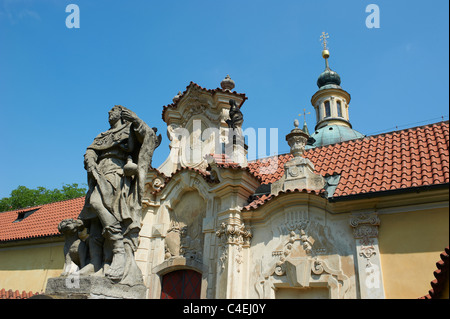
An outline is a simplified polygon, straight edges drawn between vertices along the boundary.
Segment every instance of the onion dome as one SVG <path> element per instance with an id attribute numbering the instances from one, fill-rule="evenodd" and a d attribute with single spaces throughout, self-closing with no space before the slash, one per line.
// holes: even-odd
<path id="1" fill-rule="evenodd" d="M 341 88 L 340 86 L 341 80 L 339 74 L 336 72 L 327 67 L 325 71 L 319 75 L 317 82 L 317 87 L 318 85 L 319 89 L 334 88 Z"/>
<path id="2" fill-rule="evenodd" d="M 322 52 L 322 56 L 325 60 L 326 67 L 325 71 L 320 74 L 318 79 L 317 82 L 317 86 L 320 88 L 318 89 L 337 88 L 341 89 L 340 85 L 341 81 L 340 77 L 338 73 L 330 69 L 328 62 L 328 57 L 329 59 L 330 54 L 328 49 L 324 49 Z"/>

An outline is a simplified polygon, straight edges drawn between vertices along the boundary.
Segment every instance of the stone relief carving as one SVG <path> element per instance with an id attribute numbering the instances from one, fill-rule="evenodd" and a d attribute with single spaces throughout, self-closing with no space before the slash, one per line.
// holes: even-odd
<path id="1" fill-rule="evenodd" d="M 239 265 L 243 263 L 242 248 L 245 247 L 249 247 L 252 235 L 250 228 L 243 223 L 226 223 L 224 222 L 220 224 L 219 228 L 216 232 L 217 237 L 218 237 L 223 241 L 219 244 L 221 252 L 219 252 L 220 256 L 219 259 L 221 263 L 221 270 L 225 269 L 225 266 L 228 259 L 228 248 L 231 244 L 236 251 L 235 257 L 235 261 L 237 264 L 237 271 L 240 272 L 240 268 Z"/>
<path id="2" fill-rule="evenodd" d="M 165 239 L 165 259 L 181 256 L 187 259 L 193 259 L 202 262 L 203 246 L 204 237 L 203 234 L 203 219 L 205 214 L 202 200 L 195 191 L 184 195 L 181 203 L 173 210 L 169 212 L 170 220 L 169 227 Z"/>
<path id="3" fill-rule="evenodd" d="M 171 257 L 179 256 L 180 255 L 181 243 L 181 229 L 179 223 L 175 222 L 172 221 L 165 238 L 165 259 L 167 259 Z"/>
<path id="4" fill-rule="evenodd" d="M 361 214 L 353 215 L 350 221 L 350 224 L 353 229 L 353 233 L 355 238 L 361 238 L 365 242 L 369 240 L 369 238 L 378 237 L 378 227 L 376 227 L 380 225 L 380 220 L 377 214 L 373 213 L 374 214 Z"/>
<path id="5" fill-rule="evenodd" d="M 238 245 L 245 246 L 249 246 L 252 235 L 250 228 L 243 223 L 239 224 L 228 224 L 224 222 L 220 224 L 219 230 L 216 231 L 216 235 L 220 238 L 224 238 L 226 244 Z"/>
<path id="6" fill-rule="evenodd" d="M 201 240 L 203 236 L 199 236 L 197 233 L 195 236 L 192 236 L 192 232 L 188 232 L 188 226 L 184 226 L 181 230 L 181 239 L 180 252 L 185 258 L 199 260 L 201 263 L 202 259 L 202 254 L 203 244 Z"/>
<path id="7" fill-rule="evenodd" d="M 281 284 L 299 288 L 321 287 L 325 286 L 329 288 L 331 298 L 347 298 L 351 287 L 349 277 L 344 274 L 340 265 L 341 261 L 339 256 L 323 256 L 328 250 L 324 247 L 314 247 L 318 242 L 317 238 L 313 238 L 323 232 L 323 226 L 315 222 L 310 220 L 308 211 L 293 211 L 287 212 L 284 216 L 284 222 L 278 225 L 278 229 L 283 239 L 277 249 L 271 251 L 273 260 L 269 265 L 264 272 L 262 262 L 260 267 L 259 276 L 255 284 L 255 290 L 260 298 L 274 298 L 277 285 Z M 313 230 L 313 236 L 309 233 Z"/>
<path id="8" fill-rule="evenodd" d="M 293 245 L 297 241 L 301 242 L 301 245 L 306 253 L 313 256 L 325 254 L 326 250 L 324 247 L 313 247 L 315 240 L 313 237 L 307 235 L 306 231 L 310 224 L 309 215 L 308 211 L 290 211 L 285 214 L 285 218 L 284 222 L 278 228 L 281 234 L 287 234 L 291 237 L 282 245 L 286 248 L 292 249 Z"/>
<path id="9" fill-rule="evenodd" d="M 330 287 L 331 297 L 341 299 L 345 298 L 350 286 L 349 278 L 340 270 L 335 270 L 330 268 L 325 261 L 315 258 L 312 262 L 312 266 L 311 270 L 313 274 L 323 276 L 327 274 L 330 276 L 327 280 L 328 286 Z"/>
<path id="10" fill-rule="evenodd" d="M 350 220 L 350 225 L 353 229 L 353 233 L 357 246 L 358 259 L 359 259 L 358 265 L 360 280 L 361 294 L 363 298 L 384 298 L 384 293 L 382 287 L 382 281 L 379 256 L 377 256 L 378 246 L 378 228 L 380 224 L 380 220 L 377 213 L 366 214 L 354 214 Z"/>
<path id="11" fill-rule="evenodd" d="M 312 246 L 315 240 L 311 236 L 307 236 L 304 230 L 302 228 L 299 234 L 292 230 L 289 235 L 290 235 L 288 241 L 284 245 L 284 250 L 277 250 L 272 252 L 272 256 L 277 256 L 279 259 L 276 264 L 275 273 L 280 276 L 284 275 L 286 270 L 285 267 L 285 262 L 289 257 L 294 247 L 294 243 L 297 241 L 301 242 L 301 245 L 307 255 L 311 255 L 312 250 Z"/>
<path id="12" fill-rule="evenodd" d="M 145 190 L 144 194 L 148 197 L 149 193 L 158 192 L 165 186 L 165 181 L 164 177 L 160 176 L 161 175 L 157 175 L 153 177 L 150 177 L 150 181 L 145 185 Z"/>
<path id="13" fill-rule="evenodd" d="M 180 224 L 176 222 L 172 222 L 170 227 L 165 238 L 165 259 L 168 259 L 172 257 L 182 256 L 188 259 L 194 259 L 201 262 L 202 260 L 202 252 L 203 246 L 201 236 L 198 235 L 192 238 L 188 230 L 189 226 L 180 226 Z"/>
<path id="14" fill-rule="evenodd" d="M 285 265 L 285 272 L 281 275 L 277 274 L 273 267 L 271 272 L 261 275 L 255 285 L 255 289 L 260 299 L 268 299 L 273 298 L 274 291 L 276 290 L 276 280 L 273 276 L 274 273 L 279 276 L 286 276 L 287 280 L 291 287 L 305 288 L 321 286 L 325 286 L 329 288 L 331 298 L 342 299 L 346 298 L 350 288 L 350 279 L 339 269 L 332 269 L 328 264 L 326 260 L 315 257 L 301 257 L 297 258 L 287 258 Z"/>
<path id="15" fill-rule="evenodd" d="M 374 245 L 374 238 L 378 238 L 378 227 L 380 224 L 380 220 L 377 214 L 376 213 L 372 214 L 363 214 L 353 215 L 350 221 L 350 224 L 353 229 L 353 234 L 356 239 L 360 239 L 361 243 L 361 251 L 359 254 L 360 256 L 365 258 L 367 263 L 366 266 L 369 267 L 371 266 L 370 258 L 376 254 L 376 251 Z"/>
<path id="16" fill-rule="evenodd" d="M 194 86 L 190 90 L 186 97 L 185 104 L 188 105 L 182 117 L 184 119 L 181 125 L 184 126 L 188 123 L 192 116 L 200 114 L 204 115 L 207 119 L 214 122 L 218 121 L 221 115 L 219 114 L 214 114 L 211 112 L 212 104 L 210 100 L 202 95 L 200 89 Z"/>

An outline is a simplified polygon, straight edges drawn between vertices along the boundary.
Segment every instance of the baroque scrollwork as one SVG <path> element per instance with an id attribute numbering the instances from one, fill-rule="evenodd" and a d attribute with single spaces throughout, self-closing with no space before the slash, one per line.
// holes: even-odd
<path id="1" fill-rule="evenodd" d="M 252 235 L 250 228 L 243 224 L 228 224 L 223 222 L 220 226 L 218 231 L 217 229 L 216 234 L 219 238 L 225 238 L 226 244 L 246 246 L 249 246 Z"/>
<path id="2" fill-rule="evenodd" d="M 221 269 L 223 270 L 228 259 L 228 250 L 226 246 L 232 246 L 236 251 L 234 260 L 237 264 L 237 271 L 240 272 L 240 268 L 239 266 L 243 263 L 242 248 L 250 246 L 250 242 L 252 237 L 252 233 L 249 227 L 242 223 L 226 223 L 224 222 L 220 224 L 219 228 L 216 232 L 217 237 L 223 241 L 221 247 L 222 251 L 220 259 L 221 265 Z"/>
<path id="3" fill-rule="evenodd" d="M 380 220 L 376 212 L 371 214 L 359 214 L 355 215 L 351 218 L 350 223 L 351 227 L 353 227 L 353 234 L 356 239 L 361 239 L 365 242 L 369 242 L 369 238 L 374 238 L 378 237 L 378 227 L 380 224 Z"/>
<path id="4" fill-rule="evenodd" d="M 290 231 L 288 240 L 283 246 L 283 250 L 277 250 L 272 252 L 272 256 L 276 257 L 276 256 L 280 257 L 276 264 L 275 270 L 275 274 L 281 276 L 285 274 L 285 265 L 284 267 L 285 262 L 290 255 L 296 241 L 300 242 L 302 247 L 307 255 L 312 255 L 312 247 L 315 241 L 312 237 L 307 235 L 302 228 L 299 235 L 293 230 Z"/>
<path id="5" fill-rule="evenodd" d="M 325 283 L 330 290 L 330 297 L 332 298 L 343 299 L 348 297 L 348 293 L 351 287 L 350 284 L 350 279 L 344 274 L 342 270 L 337 270 L 333 269 L 327 264 L 326 260 L 310 257 L 304 257 L 305 261 L 300 263 L 295 262 L 296 258 L 292 259 L 288 258 L 288 262 L 292 265 L 296 265 L 288 274 L 284 273 L 281 275 L 289 275 L 295 283 L 302 283 L 302 287 L 311 287 L 313 283 Z M 255 289 L 260 298 L 274 298 L 270 296 L 271 291 L 275 290 L 275 279 L 272 277 L 274 273 L 278 276 L 276 267 L 272 269 L 267 273 L 261 275 L 258 281 L 255 285 Z M 299 266 L 303 271 L 297 271 Z M 307 274 L 303 273 L 308 270 Z"/>
<path id="6" fill-rule="evenodd" d="M 359 256 L 364 257 L 367 263 L 366 268 L 371 266 L 370 258 L 376 254 L 376 250 L 374 244 L 374 239 L 378 237 L 378 227 L 380 224 L 380 220 L 377 213 L 373 213 L 371 214 L 361 214 L 353 215 L 350 221 L 350 225 L 353 229 L 353 234 L 355 239 L 360 239 L 361 245 Z"/>
<path id="7" fill-rule="evenodd" d="M 328 280 L 329 287 L 330 285 L 333 293 L 333 289 L 337 293 L 336 297 L 340 298 L 344 298 L 350 287 L 349 278 L 340 270 L 335 270 L 330 268 L 325 261 L 315 258 L 312 262 L 311 272 L 316 275 L 328 274 L 330 277 Z"/>

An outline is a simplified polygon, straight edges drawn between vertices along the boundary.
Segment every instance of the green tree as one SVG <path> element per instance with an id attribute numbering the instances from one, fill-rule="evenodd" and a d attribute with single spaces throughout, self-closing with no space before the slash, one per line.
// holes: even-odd
<path id="1" fill-rule="evenodd" d="M 0 200 L 0 212 L 28 207 L 36 206 L 49 203 L 85 196 L 87 190 L 83 187 L 79 187 L 77 183 L 72 184 L 67 184 L 62 186 L 62 189 L 56 189 L 50 190 L 40 186 L 35 189 L 30 189 L 24 186 L 19 186 L 11 192 L 10 197 L 5 197 Z"/>

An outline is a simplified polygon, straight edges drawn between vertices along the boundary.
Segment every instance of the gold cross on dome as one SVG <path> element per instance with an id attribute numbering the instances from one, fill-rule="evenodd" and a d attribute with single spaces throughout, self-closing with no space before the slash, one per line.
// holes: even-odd
<path id="1" fill-rule="evenodd" d="M 320 36 L 320 40 L 322 43 L 325 51 L 326 49 L 327 51 L 327 40 L 329 37 L 328 33 L 322 32 L 322 35 Z"/>
<path id="2" fill-rule="evenodd" d="M 304 116 L 304 122 L 306 122 L 306 115 L 311 114 L 311 112 L 307 112 L 306 114 L 306 109 L 304 109 L 303 112 L 303 114 L 299 114 L 299 116 L 303 116 L 302 115 Z"/>

